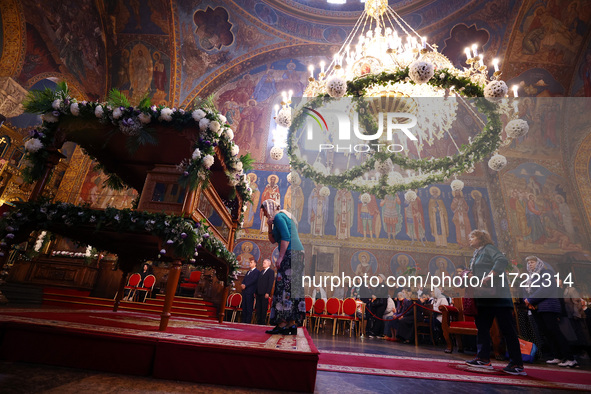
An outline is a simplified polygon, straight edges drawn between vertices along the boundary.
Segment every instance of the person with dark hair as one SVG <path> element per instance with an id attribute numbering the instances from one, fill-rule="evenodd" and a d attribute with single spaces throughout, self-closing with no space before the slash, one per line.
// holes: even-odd
<path id="1" fill-rule="evenodd" d="M 508 264 L 507 258 L 493 243 L 490 234 L 484 230 L 473 230 L 468 237 L 469 245 L 475 249 L 470 265 L 470 269 L 473 275 L 481 279 L 482 283 L 475 293 L 475 300 L 478 314 L 474 317 L 477 330 L 477 358 L 466 362 L 469 366 L 481 368 L 494 369 L 490 362 L 491 342 L 490 331 L 495 318 L 507 345 L 510 361 L 503 371 L 513 375 L 527 375 L 524 369 L 519 342 L 512 313 L 513 307 L 509 286 L 501 286 L 501 275 L 505 275 L 505 270 Z M 507 284 L 509 280 L 505 279 L 503 283 Z"/>
<path id="2" fill-rule="evenodd" d="M 560 290 L 554 280 L 555 272 L 546 264 L 542 260 L 535 256 L 528 256 L 526 259 L 528 275 L 528 279 L 525 283 L 525 302 L 528 308 L 532 310 L 535 321 L 551 351 L 552 357 L 545 362 L 548 364 L 557 364 L 558 366 L 571 368 L 578 367 L 578 363 L 575 359 L 571 351 L 567 340 L 561 331 L 559 325 L 560 320 L 567 317 L 561 317 L 562 308 L 558 298 Z M 554 286 L 544 286 L 544 276 L 549 276 L 550 282 Z"/>
<path id="3" fill-rule="evenodd" d="M 262 214 L 266 217 L 268 226 L 268 239 L 272 244 L 279 243 L 279 255 L 276 261 L 277 273 L 270 317 L 271 323 L 276 325 L 273 329 L 265 332 L 271 334 L 297 335 L 297 326 L 301 326 L 305 310 L 305 303 L 304 298 L 293 298 L 294 290 L 299 287 L 298 291 L 303 291 L 301 279 L 303 273 L 304 255 L 304 249 L 298 235 L 296 226 L 291 214 L 285 210 L 281 210 L 279 205 L 274 199 L 266 199 L 261 206 Z"/>

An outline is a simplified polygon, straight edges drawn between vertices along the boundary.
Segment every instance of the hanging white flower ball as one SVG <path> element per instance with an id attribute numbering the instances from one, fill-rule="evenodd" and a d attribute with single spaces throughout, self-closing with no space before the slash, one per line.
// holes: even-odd
<path id="1" fill-rule="evenodd" d="M 406 190 L 404 197 L 406 202 L 412 202 L 416 200 L 417 198 L 417 194 L 416 192 L 412 190 L 408 190 L 407 192 Z"/>
<path id="2" fill-rule="evenodd" d="M 338 76 L 334 75 L 327 80 L 326 87 L 327 92 L 331 97 L 338 98 L 342 97 L 345 95 L 347 88 L 346 80 Z"/>
<path id="3" fill-rule="evenodd" d="M 197 122 L 198 122 L 203 118 L 207 115 L 206 114 L 203 110 L 199 109 L 192 111 L 192 118 Z"/>
<path id="4" fill-rule="evenodd" d="M 203 163 L 204 167 L 208 169 L 213 165 L 214 161 L 214 157 L 211 155 L 208 154 L 203 157 Z"/>
<path id="5" fill-rule="evenodd" d="M 371 200 L 371 196 L 367 193 L 363 193 L 360 197 L 360 201 L 365 204 L 368 204 Z"/>
<path id="6" fill-rule="evenodd" d="M 434 73 L 434 67 L 432 63 L 417 60 L 410 64 L 409 69 L 409 76 L 414 83 L 418 84 L 422 84 L 427 82 L 433 77 Z"/>
<path id="7" fill-rule="evenodd" d="M 283 149 L 277 146 L 273 146 L 270 151 L 270 157 L 274 160 L 279 160 L 283 157 L 284 153 Z"/>
<path id="8" fill-rule="evenodd" d="M 289 107 L 283 107 L 278 113 L 275 119 L 277 124 L 282 127 L 289 128 L 291 125 L 292 116 L 291 115 L 291 108 Z"/>
<path id="9" fill-rule="evenodd" d="M 456 179 L 457 180 L 452 181 L 450 186 L 453 191 L 459 191 L 463 190 L 464 186 L 464 182 Z"/>
<path id="10" fill-rule="evenodd" d="M 499 171 L 505 167 L 507 163 L 507 160 L 505 156 L 498 154 L 496 154 L 492 156 L 488 162 L 488 167 L 495 171 Z"/>
<path id="11" fill-rule="evenodd" d="M 324 186 L 320 189 L 319 194 L 321 195 L 319 196 L 326 197 L 330 196 L 330 189 L 328 187 Z"/>
<path id="12" fill-rule="evenodd" d="M 381 161 L 376 161 L 374 165 L 375 170 L 379 172 L 380 174 L 384 174 L 390 171 L 390 166 L 388 162 L 384 161 L 380 162 Z"/>
<path id="13" fill-rule="evenodd" d="M 505 131 L 508 137 L 513 138 L 518 138 L 524 136 L 529 130 L 529 126 L 526 120 L 519 119 L 509 121 L 505 127 Z"/>
<path id="14" fill-rule="evenodd" d="M 43 148 L 43 144 L 39 139 L 35 138 L 32 138 L 25 142 L 24 146 L 26 150 L 32 153 L 34 153 L 38 151 L 42 148 Z"/>
<path id="15" fill-rule="evenodd" d="M 223 133 L 227 139 L 231 141 L 234 137 L 234 133 L 232 129 L 228 128 L 226 128 Z"/>
<path id="16" fill-rule="evenodd" d="M 402 183 L 404 179 L 402 175 L 398 172 L 394 171 L 392 173 L 391 171 L 388 175 L 387 183 L 391 186 L 395 185 L 400 184 Z"/>
<path id="17" fill-rule="evenodd" d="M 508 87 L 504 81 L 496 80 L 491 82 L 484 88 L 484 96 L 488 98 L 505 97 L 508 91 Z"/>
<path id="18" fill-rule="evenodd" d="M 75 102 L 70 105 L 70 111 L 72 115 L 77 116 L 79 115 L 79 104 Z"/>

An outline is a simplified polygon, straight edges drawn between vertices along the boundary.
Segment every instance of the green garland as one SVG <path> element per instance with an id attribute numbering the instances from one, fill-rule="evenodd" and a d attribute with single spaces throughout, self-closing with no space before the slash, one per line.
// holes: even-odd
<path id="1" fill-rule="evenodd" d="M 27 202 L 25 203 L 16 203 L 16 210 L 5 214 L 0 223 L 0 254 L 4 255 L 11 248 L 20 230 L 26 230 L 28 225 L 33 224 L 37 230 L 49 230 L 59 233 L 56 228 L 60 226 L 69 230 L 82 226 L 94 226 L 97 231 L 102 230 L 117 232 L 148 233 L 159 238 L 162 242 L 163 248 L 159 253 L 164 256 L 173 253 L 175 257 L 193 263 L 195 256 L 202 248 L 228 264 L 229 272 L 227 283 L 231 283 L 240 267 L 233 252 L 228 251 L 222 242 L 210 233 L 209 228 L 204 220 L 197 222 L 179 216 L 126 209 L 121 210 L 113 208 L 98 210 L 66 203 Z M 103 250 L 110 251 L 108 244 L 94 245 Z"/>
<path id="2" fill-rule="evenodd" d="M 302 127 L 307 115 L 303 110 L 296 114 L 289 129 L 288 142 L 288 153 L 292 168 L 308 178 L 319 184 L 330 186 L 336 189 L 344 189 L 371 194 L 379 198 L 401 191 L 421 188 L 431 184 L 443 182 L 452 175 L 462 173 L 472 168 L 477 163 L 497 150 L 501 142 L 502 125 L 497 104 L 492 100 L 481 99 L 476 101 L 475 106 L 488 118 L 484 130 L 474 138 L 469 145 L 463 145 L 457 154 L 436 159 L 413 159 L 394 153 L 376 152 L 362 164 L 337 175 L 326 175 L 319 172 L 307 162 L 298 157 L 297 150 L 296 131 Z M 346 95 L 352 97 L 357 106 L 359 121 L 366 134 L 375 134 L 378 126 L 367 110 L 363 106 L 367 104 L 362 99 L 366 94 L 368 87 L 385 86 L 391 83 L 405 82 L 414 84 L 409 75 L 409 68 L 392 73 L 370 74 L 348 82 Z M 382 174 L 375 186 L 365 188 L 352 182 L 368 171 L 373 169 L 376 161 L 382 162 L 389 159 L 404 169 L 431 173 L 423 179 L 408 183 L 389 185 L 387 174 Z M 447 89 L 454 88 L 463 97 L 480 97 L 484 95 L 483 88 L 466 77 L 456 75 L 447 69 L 436 71 L 434 76 L 427 82 L 431 86 Z M 324 94 L 306 103 L 306 107 L 314 109 L 325 103 L 336 99 Z M 434 171 L 441 171 L 441 173 L 432 173 Z"/>

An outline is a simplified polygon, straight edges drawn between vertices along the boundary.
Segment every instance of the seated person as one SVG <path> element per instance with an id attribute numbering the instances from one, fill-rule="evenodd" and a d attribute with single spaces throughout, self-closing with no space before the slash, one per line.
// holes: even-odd
<path id="1" fill-rule="evenodd" d="M 401 340 L 405 343 L 409 343 L 414 333 L 414 318 L 411 306 L 412 306 L 411 300 L 406 297 L 404 292 L 399 292 L 397 298 L 398 304 L 396 308 L 396 312 L 393 317 L 393 320 L 387 322 L 388 328 L 391 332 L 391 337 L 393 341 Z"/>

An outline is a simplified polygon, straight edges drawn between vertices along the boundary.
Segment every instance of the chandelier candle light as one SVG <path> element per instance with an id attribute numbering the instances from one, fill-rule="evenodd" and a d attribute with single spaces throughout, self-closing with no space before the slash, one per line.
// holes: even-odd
<path id="1" fill-rule="evenodd" d="M 296 133 L 302 127 L 304 116 L 300 108 L 293 117 L 291 105 L 292 92 L 284 93 L 280 108 L 276 108 L 276 124 L 289 129 L 287 144 L 292 169 L 320 184 L 374 194 L 379 197 L 399 191 L 411 191 L 430 184 L 447 180 L 452 176 L 471 171 L 476 163 L 492 156 L 488 166 L 498 172 L 506 163 L 506 158 L 498 153 L 498 148 L 527 133 L 527 122 L 515 119 L 507 125 L 507 141 L 500 141 L 502 128 L 499 115 L 500 110 L 508 107 L 503 101 L 510 90 L 501 78 L 498 59 L 491 59 L 492 71 L 485 63 L 485 56 L 476 43 L 465 49 L 467 67 L 460 70 L 444 55 L 437 51 L 437 46 L 428 43 L 427 37 L 421 36 L 389 6 L 387 0 L 366 0 L 364 11 L 341 47 L 328 66 L 321 61 L 319 69 L 309 64 L 309 83 L 303 95 L 314 100 L 305 102 L 308 109 L 342 97 L 380 97 L 401 98 L 429 97 L 454 98 L 438 100 L 437 105 L 417 106 L 416 117 L 426 127 L 418 131 L 417 139 L 414 143 L 419 159 L 390 152 L 366 152 L 361 164 L 346 170 L 323 167 L 319 172 L 319 155 L 315 162 L 309 163 L 298 156 L 299 150 Z M 465 104 L 483 128 L 481 133 L 470 139 L 469 143 L 459 147 L 449 130 L 456 117 L 458 102 Z M 419 158 L 424 146 L 444 137 L 447 132 L 459 152 L 455 155 L 438 158 Z M 479 99 L 473 104 L 482 114 L 477 114 L 463 98 L 485 97 L 490 100 Z M 283 157 L 281 143 L 276 139 L 272 158 Z M 366 132 L 375 122 L 371 119 L 362 120 L 359 114 L 360 122 L 364 124 Z M 458 181 L 454 183 L 455 190 L 461 190 L 464 184 Z M 518 97 L 517 86 L 512 86 L 513 97 Z M 363 176 L 373 170 L 375 178 Z M 409 192 L 406 200 L 412 200 L 413 192 Z"/>

